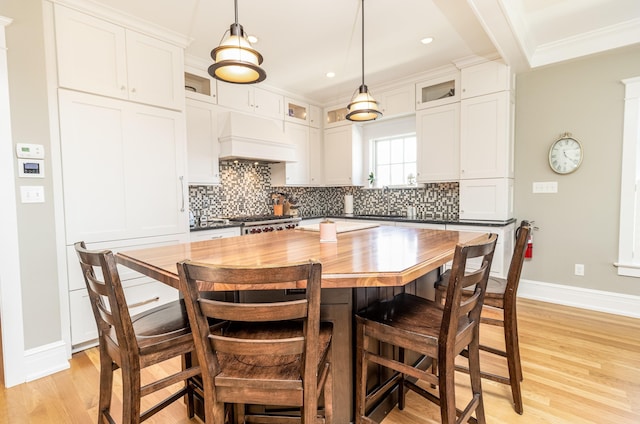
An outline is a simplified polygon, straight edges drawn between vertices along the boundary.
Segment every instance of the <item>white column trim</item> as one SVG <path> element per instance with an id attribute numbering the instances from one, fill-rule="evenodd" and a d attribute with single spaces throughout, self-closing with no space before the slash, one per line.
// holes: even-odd
<path id="1" fill-rule="evenodd" d="M 6 388 L 25 382 L 24 332 L 22 304 L 17 211 L 17 203 L 15 187 L 14 152 L 12 135 L 8 75 L 8 66 L 5 27 L 12 23 L 12 19 L 0 16 L 0 123 L 0 190 L 0 197 L 4 205 L 0 210 L 0 276 L 0 319 L 2 323 L 2 338 L 4 382 Z"/>

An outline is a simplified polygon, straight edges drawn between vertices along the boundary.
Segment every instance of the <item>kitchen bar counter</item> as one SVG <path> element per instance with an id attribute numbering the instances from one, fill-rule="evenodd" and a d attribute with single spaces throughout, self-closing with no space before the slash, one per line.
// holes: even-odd
<path id="1" fill-rule="evenodd" d="M 352 324 L 354 312 L 381 298 L 390 296 L 399 289 L 419 295 L 438 278 L 439 268 L 453 257 L 456 244 L 472 242 L 487 235 L 477 233 L 388 226 L 381 226 L 338 234 L 336 243 L 320 243 L 319 232 L 295 230 L 256 234 L 166 246 L 118 253 L 115 257 L 119 263 L 172 286 L 179 287 L 176 263 L 186 259 L 213 264 L 256 266 L 300 262 L 313 258 L 322 262 L 322 288 L 321 319 L 333 323 L 332 366 L 334 370 L 334 423 L 349 423 L 353 418 L 354 389 L 353 374 L 354 355 Z M 250 291 L 241 292 L 239 298 L 252 301 L 248 296 L 265 296 L 269 298 L 299 296 L 299 290 L 282 290 L 287 289 L 303 289 L 305 285 L 295 282 L 278 287 L 248 287 Z M 224 290 L 228 288 L 222 284 L 210 286 L 210 290 Z M 384 406 L 382 415 L 391 407 Z"/>

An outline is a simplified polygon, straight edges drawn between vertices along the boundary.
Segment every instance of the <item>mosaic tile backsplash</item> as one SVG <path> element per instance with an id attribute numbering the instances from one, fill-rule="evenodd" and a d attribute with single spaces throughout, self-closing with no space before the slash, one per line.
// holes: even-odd
<path id="1" fill-rule="evenodd" d="M 221 185 L 213 186 L 189 186 L 189 207 L 196 217 L 205 216 L 209 218 L 272 213 L 271 193 L 284 193 L 293 205 L 297 205 L 298 215 L 302 217 L 333 215 L 344 214 L 344 195 L 349 194 L 353 195 L 353 211 L 355 215 L 372 214 L 385 214 L 404 215 L 408 206 L 416 206 L 417 217 L 457 219 L 459 214 L 459 191 L 457 182 L 428 184 L 415 188 L 402 188 L 385 190 L 356 187 L 271 187 L 269 166 L 264 164 L 239 163 L 237 164 L 224 162 L 220 164 L 221 178 Z"/>

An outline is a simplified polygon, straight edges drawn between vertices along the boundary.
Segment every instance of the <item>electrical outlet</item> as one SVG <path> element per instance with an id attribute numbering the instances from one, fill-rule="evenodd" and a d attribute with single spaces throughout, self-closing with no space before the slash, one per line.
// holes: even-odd
<path id="1" fill-rule="evenodd" d="M 584 276 L 584 264 L 575 264 L 574 268 L 574 272 L 576 276 Z"/>

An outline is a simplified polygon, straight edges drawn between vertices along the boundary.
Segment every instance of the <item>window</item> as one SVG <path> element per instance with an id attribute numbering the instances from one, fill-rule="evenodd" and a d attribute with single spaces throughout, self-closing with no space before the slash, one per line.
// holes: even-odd
<path id="1" fill-rule="evenodd" d="M 377 187 L 396 185 L 411 185 L 415 184 L 416 178 L 416 136 L 414 132 L 413 134 L 402 135 L 372 140 L 374 156 L 374 172 Z"/>
<path id="2" fill-rule="evenodd" d="M 621 188 L 620 223 L 619 248 L 619 256 L 617 266 L 619 275 L 640 277 L 640 193 L 637 189 L 640 189 L 640 77 L 622 80 L 626 87 L 625 99 L 622 165 Z"/>

